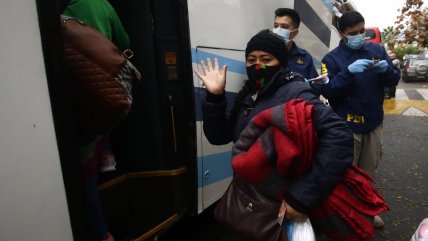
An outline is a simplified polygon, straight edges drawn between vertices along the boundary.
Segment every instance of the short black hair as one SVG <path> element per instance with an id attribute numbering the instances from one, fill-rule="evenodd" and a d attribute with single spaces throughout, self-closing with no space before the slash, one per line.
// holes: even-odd
<path id="1" fill-rule="evenodd" d="M 298 13 L 294 9 L 286 8 L 278 8 L 275 12 L 275 18 L 278 17 L 280 17 L 287 16 L 291 18 L 293 22 L 295 28 L 298 28 L 300 24 L 300 17 Z"/>
<path id="2" fill-rule="evenodd" d="M 345 13 L 340 17 L 338 24 L 339 22 L 339 29 L 342 33 L 343 32 L 349 27 L 352 27 L 359 23 L 364 22 L 365 22 L 364 17 L 358 12 L 354 11 L 350 11 Z"/>

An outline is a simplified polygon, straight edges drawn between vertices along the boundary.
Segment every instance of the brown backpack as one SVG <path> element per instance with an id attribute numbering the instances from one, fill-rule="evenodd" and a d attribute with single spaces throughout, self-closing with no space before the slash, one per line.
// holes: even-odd
<path id="1" fill-rule="evenodd" d="M 115 44 L 100 32 L 94 28 L 80 20 L 65 16 L 61 16 L 61 24 L 66 62 L 68 73 L 73 84 L 75 98 L 77 119 L 80 126 L 99 134 L 103 134 L 107 133 L 126 117 L 131 107 L 132 101 L 132 85 L 135 80 L 140 80 L 141 77 L 139 72 L 128 59 L 132 56 L 132 51 L 126 50 L 122 53 L 115 45 Z"/>

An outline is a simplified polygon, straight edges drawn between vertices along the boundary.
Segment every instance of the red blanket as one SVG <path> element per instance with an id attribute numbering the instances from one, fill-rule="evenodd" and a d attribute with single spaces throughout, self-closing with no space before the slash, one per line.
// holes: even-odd
<path id="1" fill-rule="evenodd" d="M 274 171 L 289 181 L 307 171 L 310 167 L 317 144 L 317 135 L 312 121 L 315 110 L 312 105 L 300 99 L 290 101 L 285 104 L 264 111 L 256 115 L 242 133 L 233 147 L 234 155 L 232 165 L 235 172 L 245 180 L 251 183 L 261 183 Z M 389 209 L 383 198 L 371 185 L 372 179 L 361 169 L 353 165 L 346 172 L 342 180 L 333 190 L 323 203 L 311 213 L 310 217 L 314 226 L 321 230 L 328 236 L 337 240 L 354 241 L 368 239 L 374 237 L 373 217 Z M 287 188 L 283 187 L 282 192 Z"/>
<path id="2" fill-rule="evenodd" d="M 249 124 L 247 128 L 243 130 L 240 137 L 234 145 L 233 150 L 234 156 L 232 164 L 233 169 L 244 179 L 253 183 L 260 182 L 267 174 L 273 170 L 272 160 L 276 163 L 276 170 L 282 175 L 287 175 L 298 176 L 310 167 L 312 158 L 316 148 L 317 142 L 317 136 L 312 122 L 313 106 L 301 100 L 293 100 L 284 105 L 268 109 L 255 116 Z"/>

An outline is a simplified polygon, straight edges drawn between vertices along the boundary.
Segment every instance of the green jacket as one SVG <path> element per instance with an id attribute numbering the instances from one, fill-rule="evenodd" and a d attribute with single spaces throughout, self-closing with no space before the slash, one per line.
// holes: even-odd
<path id="1" fill-rule="evenodd" d="M 130 42 L 129 38 L 117 14 L 114 9 L 111 5 L 107 0 L 71 0 L 67 7 L 64 11 L 64 15 L 80 19 L 81 20 L 98 30 L 110 39 L 122 51 L 129 48 Z"/>

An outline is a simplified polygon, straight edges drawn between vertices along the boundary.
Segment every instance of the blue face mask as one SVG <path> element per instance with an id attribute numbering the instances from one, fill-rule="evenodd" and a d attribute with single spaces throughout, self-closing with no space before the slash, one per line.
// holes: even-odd
<path id="1" fill-rule="evenodd" d="M 351 36 L 346 36 L 347 40 L 347 43 L 348 47 L 354 50 L 360 49 L 363 46 L 364 42 L 365 35 L 364 33 L 362 34 Z"/>
<path id="2" fill-rule="evenodd" d="M 289 39 L 291 31 L 286 29 L 280 28 L 275 28 L 271 31 L 274 33 L 278 35 L 284 40 L 287 45 L 288 45 L 288 44 L 291 40 Z"/>

